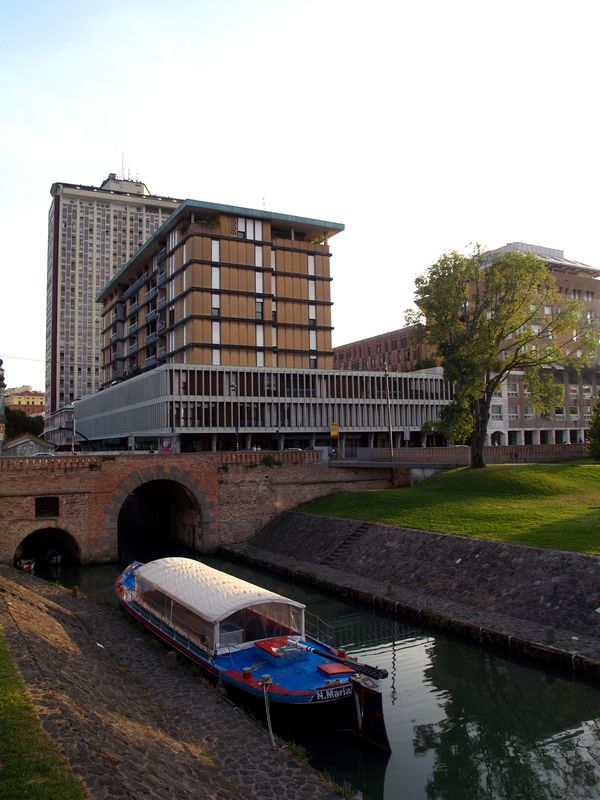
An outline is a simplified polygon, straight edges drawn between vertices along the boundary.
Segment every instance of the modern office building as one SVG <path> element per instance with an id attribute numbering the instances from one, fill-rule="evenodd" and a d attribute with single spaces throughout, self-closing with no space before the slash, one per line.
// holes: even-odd
<path id="1" fill-rule="evenodd" d="M 421 428 L 425 421 L 436 418 L 452 397 L 451 388 L 440 373 L 389 374 L 378 372 L 258 367 L 191 365 L 165 363 L 75 403 L 76 427 L 82 449 L 155 450 L 166 452 L 189 452 L 246 449 L 253 447 L 271 449 L 333 447 L 343 456 L 353 457 L 358 447 L 388 447 L 391 428 L 393 448 L 422 445 Z"/>
<path id="2" fill-rule="evenodd" d="M 332 366 L 329 238 L 345 228 L 342 224 L 240 207 L 185 200 L 98 294 L 102 306 L 101 383 L 103 387 L 164 363 L 305 369 L 326 369 Z"/>
<path id="3" fill-rule="evenodd" d="M 51 188 L 52 201 L 49 213 L 48 237 L 46 350 L 46 409 L 51 414 L 78 397 L 95 392 L 99 387 L 101 339 L 100 330 L 100 310 L 96 303 L 96 296 L 105 284 L 156 230 L 174 210 L 180 201 L 152 195 L 144 184 L 138 181 L 119 179 L 113 173 L 99 187 L 65 183 L 54 183 Z"/>
<path id="4" fill-rule="evenodd" d="M 420 428 L 450 400 L 450 389 L 441 375 L 384 375 L 364 371 L 341 374 L 332 369 L 330 270 L 329 239 L 345 228 L 342 224 L 245 208 L 186 200 L 100 292 L 103 320 L 102 391 L 75 403 L 75 423 L 85 448 L 154 449 L 170 452 L 247 448 L 334 447 L 349 456 L 358 448 L 388 444 L 390 427 L 394 447 L 421 443 Z"/>
<path id="5" fill-rule="evenodd" d="M 552 368 L 555 382 L 563 386 L 563 401 L 551 415 L 538 416 L 531 404 L 520 374 L 511 375 L 500 388 L 492 404 L 486 444 L 513 445 L 536 444 L 577 443 L 584 440 L 591 416 L 593 404 L 600 395 L 600 366 L 596 363 L 579 373 L 558 365 Z M 406 371 L 424 366 L 431 357 L 431 348 L 417 343 L 411 335 L 413 328 L 406 327 L 334 348 L 334 369 L 346 370 L 368 368 L 374 370 L 395 369 Z M 543 259 L 556 279 L 559 295 L 582 302 L 584 314 L 591 323 L 600 318 L 600 269 L 566 258 L 562 250 L 516 242 L 488 252 L 489 257 L 516 250 L 534 254 Z"/>

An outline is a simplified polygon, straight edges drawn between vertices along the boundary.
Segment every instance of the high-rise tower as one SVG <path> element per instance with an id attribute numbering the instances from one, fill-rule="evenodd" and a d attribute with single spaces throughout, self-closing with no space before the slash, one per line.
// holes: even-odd
<path id="1" fill-rule="evenodd" d="M 151 195 L 144 183 L 119 178 L 113 173 L 98 187 L 56 182 L 51 187 L 52 202 L 49 213 L 48 241 L 46 349 L 46 411 L 51 413 L 73 400 L 98 390 L 101 345 L 100 324 L 100 311 L 95 301 L 98 292 L 170 215 L 180 201 L 170 198 Z"/>

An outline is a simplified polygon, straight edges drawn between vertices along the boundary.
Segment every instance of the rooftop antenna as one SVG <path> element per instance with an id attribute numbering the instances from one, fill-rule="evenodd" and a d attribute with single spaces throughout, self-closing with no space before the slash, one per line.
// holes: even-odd
<path id="1" fill-rule="evenodd" d="M 263 210 L 266 210 L 265 199 L 264 195 L 262 199 L 262 204 Z"/>
<path id="2" fill-rule="evenodd" d="M 122 151 L 122 155 L 121 172 L 121 180 L 125 180 L 125 164 L 124 151 Z"/>

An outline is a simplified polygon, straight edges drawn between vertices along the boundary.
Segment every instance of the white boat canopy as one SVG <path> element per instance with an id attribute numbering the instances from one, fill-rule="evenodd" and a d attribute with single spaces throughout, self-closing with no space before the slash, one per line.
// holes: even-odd
<path id="1" fill-rule="evenodd" d="M 168 557 L 150 562 L 139 567 L 135 573 L 136 577 L 153 584 L 155 587 L 209 622 L 217 622 L 246 607 L 264 603 L 281 603 L 301 609 L 305 609 L 305 605 L 208 566 L 195 560 L 179 557 Z"/>

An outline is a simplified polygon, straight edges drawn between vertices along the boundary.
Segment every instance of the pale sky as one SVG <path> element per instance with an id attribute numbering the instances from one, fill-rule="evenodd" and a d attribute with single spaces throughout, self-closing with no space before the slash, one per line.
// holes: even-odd
<path id="1" fill-rule="evenodd" d="M 415 279 L 447 249 L 464 249 L 474 241 L 491 248 L 518 240 L 565 250 L 565 256 L 600 267 L 600 239 L 598 235 L 600 7 L 595 0 L 495 0 L 394 0 L 296 0 L 106 0 L 93 4 L 72 0 L 0 0 L 0 217 L 4 241 L 0 289 L 0 350 L 9 387 L 24 384 L 44 389 L 47 218 L 53 181 L 98 185 L 112 171 L 144 181 L 152 193 L 258 208 L 345 223 L 347 230 L 331 239 L 334 346 L 403 326 L 403 310 L 412 304 Z"/>

